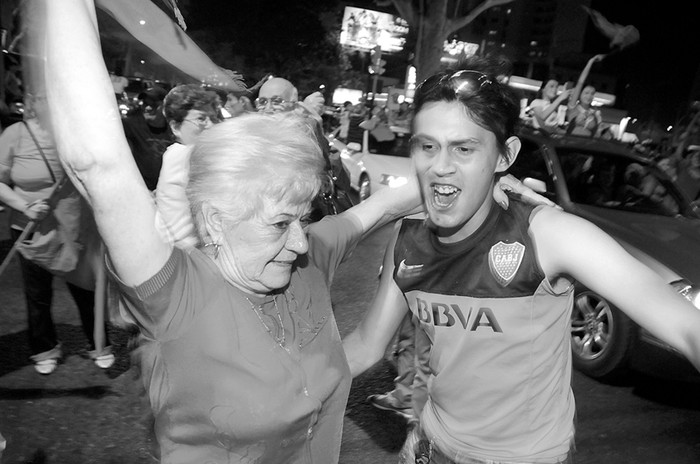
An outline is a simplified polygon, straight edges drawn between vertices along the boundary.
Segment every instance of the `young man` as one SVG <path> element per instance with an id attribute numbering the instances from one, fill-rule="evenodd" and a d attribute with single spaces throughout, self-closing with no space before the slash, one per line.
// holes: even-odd
<path id="1" fill-rule="evenodd" d="M 370 309 L 356 330 L 343 340 L 352 373 L 358 375 L 379 360 L 406 313 L 406 303 L 431 341 L 429 394 L 418 424 L 410 433 L 401 453 L 401 463 L 571 463 L 573 450 L 575 405 L 570 383 L 571 369 L 569 325 L 575 279 L 608 298 L 632 319 L 700 365 L 700 312 L 652 271 L 630 256 L 617 242 L 588 221 L 554 208 L 512 201 L 507 211 L 496 207 L 490 192 L 496 179 L 508 170 L 519 152 L 520 140 L 513 134 L 519 115 L 519 101 L 509 86 L 499 83 L 484 60 L 472 60 L 463 71 L 437 74 L 426 80 L 415 92 L 412 151 L 427 220 L 403 219 L 387 249 L 380 286 Z"/>

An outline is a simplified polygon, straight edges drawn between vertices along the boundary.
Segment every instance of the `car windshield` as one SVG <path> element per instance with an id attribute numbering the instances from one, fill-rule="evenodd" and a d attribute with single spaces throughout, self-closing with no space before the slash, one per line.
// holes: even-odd
<path id="1" fill-rule="evenodd" d="M 570 198 L 574 203 L 657 215 L 674 216 L 681 212 L 681 200 L 672 184 L 654 169 L 631 158 L 606 155 L 602 153 L 585 152 L 560 148 L 557 152 L 565 179 Z"/>
<path id="2" fill-rule="evenodd" d="M 385 141 L 378 144 L 371 136 L 369 139 L 369 152 L 381 155 L 401 157 L 410 157 L 410 140 L 411 136 L 410 132 L 403 130 L 395 130 L 398 129 L 392 126 L 391 130 L 394 136 L 393 140 Z"/>

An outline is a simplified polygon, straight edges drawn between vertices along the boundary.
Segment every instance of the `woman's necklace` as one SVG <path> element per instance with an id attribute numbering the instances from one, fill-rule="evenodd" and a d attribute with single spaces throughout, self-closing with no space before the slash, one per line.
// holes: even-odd
<path id="1" fill-rule="evenodd" d="M 274 340 L 280 345 L 280 347 L 285 348 L 286 335 L 282 318 L 277 303 L 276 299 L 276 295 L 273 299 L 276 315 L 279 322 L 280 332 L 281 330 L 281 336 L 278 336 L 276 330 L 273 334 L 273 330 L 267 325 L 263 319 L 262 314 L 262 305 L 255 305 L 247 296 L 246 299 L 252 307 L 254 312 L 263 326 Z"/>

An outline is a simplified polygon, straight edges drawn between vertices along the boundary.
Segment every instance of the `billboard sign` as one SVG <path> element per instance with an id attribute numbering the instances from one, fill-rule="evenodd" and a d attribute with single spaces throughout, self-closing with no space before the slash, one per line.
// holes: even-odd
<path id="1" fill-rule="evenodd" d="M 407 22 L 401 18 L 389 14 L 361 8 L 351 7 L 345 7 L 340 40 L 342 46 L 350 48 L 369 51 L 377 45 L 381 46 L 382 52 L 397 52 L 403 49 L 409 29 Z"/>

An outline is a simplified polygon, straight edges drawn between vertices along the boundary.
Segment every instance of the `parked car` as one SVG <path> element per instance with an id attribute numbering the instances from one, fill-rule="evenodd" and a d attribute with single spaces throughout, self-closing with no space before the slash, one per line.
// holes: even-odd
<path id="1" fill-rule="evenodd" d="M 679 292 L 700 308 L 700 216 L 698 210 L 671 180 L 651 162 L 624 144 L 587 137 L 550 136 L 524 126 L 519 133 L 522 143 L 520 154 L 509 172 L 557 203 L 566 211 L 591 221 L 616 239 L 627 251 L 654 270 Z M 574 367 L 591 377 L 603 380 L 618 378 L 632 371 L 685 380 L 698 378 L 698 372 L 678 352 L 640 327 L 605 298 L 577 283 L 571 323 L 571 341 Z M 644 189 L 639 186 L 643 179 Z"/>
<path id="2" fill-rule="evenodd" d="M 361 201 L 366 199 L 370 194 L 382 188 L 401 186 L 407 182 L 412 170 L 409 145 L 410 133 L 406 130 L 397 126 L 391 128 L 395 135 L 394 142 L 383 145 L 384 149 L 380 152 L 372 143 L 368 131 L 364 131 L 362 144 L 356 143 L 345 143 L 338 139 L 332 134 L 328 136 L 332 152 L 339 154 L 343 163 L 350 175 L 352 187 L 357 193 Z"/>

